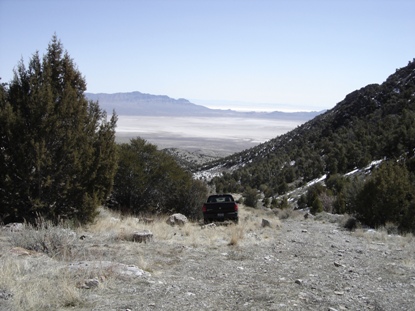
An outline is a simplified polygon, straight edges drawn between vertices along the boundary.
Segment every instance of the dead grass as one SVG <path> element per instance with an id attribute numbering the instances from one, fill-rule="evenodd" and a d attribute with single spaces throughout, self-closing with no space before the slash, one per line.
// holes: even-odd
<path id="1" fill-rule="evenodd" d="M 388 233 L 389 229 L 385 227 L 381 227 L 376 230 L 372 229 L 367 229 L 359 228 L 352 232 L 351 234 L 356 237 L 364 239 L 369 243 L 385 244 L 389 245 L 392 249 L 399 248 L 412 248 L 415 253 L 414 235 L 410 233 L 404 235 L 392 234 Z"/>
<path id="2" fill-rule="evenodd" d="M 230 231 L 230 240 L 229 245 L 233 246 L 238 245 L 239 241 L 243 239 L 244 235 L 244 229 L 242 226 L 232 225 L 231 224 Z"/>
<path id="3" fill-rule="evenodd" d="M 282 220 L 289 219 L 287 218 L 295 219 L 302 218 L 304 217 L 303 213 L 300 212 L 296 210 L 294 210 L 290 208 L 283 209 L 275 208 L 277 209 L 273 209 L 273 211 L 278 218 Z"/>
<path id="4" fill-rule="evenodd" d="M 9 235 L 11 244 L 16 247 L 20 247 L 31 251 L 43 253 L 59 260 L 70 260 L 76 252 L 75 242 L 76 240 L 76 233 L 64 224 L 56 226 L 49 222 L 39 221 L 36 226 L 25 224 L 22 230 Z"/>
<path id="5" fill-rule="evenodd" d="M 76 287 L 76 280 L 69 274 L 63 272 L 55 267 L 52 262 L 44 258 L 40 258 L 36 260 L 16 260 L 15 255 L 4 255 L 0 261 L 0 288 L 4 289 L 12 295 L 9 302 L 13 310 L 55 310 L 60 307 L 79 306 L 83 304 L 82 294 L 81 290 Z"/>
<path id="6" fill-rule="evenodd" d="M 272 237 L 282 224 L 274 213 L 260 210 L 253 211 L 240 204 L 240 224 L 219 224 L 206 228 L 197 223 L 190 222 L 181 227 L 166 224 L 167 216 L 154 217 L 152 221 L 144 221 L 138 217 L 124 216 L 104 208 L 99 209 L 100 214 L 93 224 L 74 230 L 64 226 L 54 226 L 46 222 L 37 227 L 26 225 L 18 232 L 6 232 L 4 237 L 11 248 L 0 257 L 0 289 L 12 295 L 8 302 L 13 310 L 53 310 L 70 307 L 77 308 L 86 308 L 92 294 L 104 291 L 111 286 L 120 277 L 111 269 L 111 265 L 104 265 L 99 269 L 99 262 L 110 262 L 134 265 L 147 272 L 158 273 L 159 265 L 146 255 L 144 244 L 132 242 L 129 238 L 133 232 L 147 230 L 153 233 L 153 243 L 161 242 L 171 244 L 171 249 L 178 253 L 170 254 L 170 260 L 179 260 L 181 250 L 186 247 L 206 249 L 215 249 L 228 245 L 233 251 L 235 246 L 242 246 L 246 243 L 257 242 L 259 237 L 266 239 Z M 88 279 L 99 279 L 99 287 L 92 289 L 86 289 L 81 286 Z M 81 262 L 98 263 L 98 265 L 86 265 L 79 269 L 68 268 L 73 262 Z M 261 222 L 264 217 L 272 222 L 272 228 L 261 228 Z"/>
<path id="7" fill-rule="evenodd" d="M 153 218 L 153 222 L 146 222 L 141 219 L 129 216 L 122 216 L 107 209 L 100 209 L 100 215 L 94 224 L 88 226 L 87 231 L 90 234 L 98 235 L 107 240 L 119 240 L 128 241 L 133 232 L 147 230 L 153 233 L 154 241 L 161 241 L 169 243 L 179 243 L 185 246 L 196 247 L 210 247 L 215 248 L 223 244 L 236 245 L 241 243 L 245 238 L 245 233 L 256 231 L 261 228 L 261 223 L 263 218 L 270 219 L 272 226 L 271 230 L 278 230 L 282 225 L 280 220 L 276 217 L 274 213 L 262 210 L 252 210 L 248 207 L 240 205 L 240 221 L 238 225 L 231 223 L 227 224 L 219 223 L 212 227 L 205 227 L 197 223 L 190 222 L 181 227 L 176 226 L 172 227 L 166 223 L 167 216 L 160 216 Z M 264 233 L 266 239 L 270 234 Z M 144 266 L 141 262 L 140 266 Z"/>

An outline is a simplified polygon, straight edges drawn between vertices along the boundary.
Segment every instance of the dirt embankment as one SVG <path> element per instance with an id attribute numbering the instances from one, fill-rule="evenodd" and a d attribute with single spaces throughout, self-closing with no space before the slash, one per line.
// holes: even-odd
<path id="1" fill-rule="evenodd" d="M 0 310 L 24 310 L 23 300 L 34 309 L 67 310 L 415 310 L 415 240 L 411 234 L 405 237 L 388 234 L 384 231 L 363 231 L 349 232 L 341 229 L 338 222 L 331 222 L 327 216 L 316 219 L 306 219 L 300 214 L 280 221 L 273 213 L 254 210 L 242 207 L 239 225 L 221 226 L 202 228 L 199 224 L 189 223 L 182 227 L 171 227 L 161 220 L 145 224 L 135 219 L 124 219 L 114 216 L 103 218 L 93 226 L 76 233 L 71 254 L 65 260 L 52 258 L 42 255 L 17 255 L 9 252 L 14 246 L 10 240 L 10 233 L 2 233 L 1 246 Z M 153 241 L 148 243 L 135 243 L 125 239 L 129 231 L 148 229 L 155 235 Z M 36 288 L 48 288 L 48 283 L 54 284 L 53 278 L 58 279 L 63 274 L 66 278 L 52 287 L 49 294 L 35 292 Z M 115 263 L 131 268 L 135 267 L 144 273 L 121 273 Z M 86 279 L 96 279 L 97 286 L 78 286 Z M 75 264 L 82 265 L 87 270 L 75 272 L 68 267 Z M 270 221 L 271 227 L 261 227 L 263 217 Z M 14 274 L 15 281 L 6 273 L 14 268 L 19 268 Z M 92 262 L 101 264 L 100 269 L 94 271 Z M 31 287 L 35 294 L 19 292 Z M 42 296 L 51 303 L 42 302 Z M 69 297 L 64 291 L 72 293 Z"/>

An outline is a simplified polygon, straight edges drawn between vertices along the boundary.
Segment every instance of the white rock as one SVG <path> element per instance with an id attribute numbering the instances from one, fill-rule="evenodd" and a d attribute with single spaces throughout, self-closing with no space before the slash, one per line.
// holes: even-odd
<path id="1" fill-rule="evenodd" d="M 187 217 L 182 214 L 178 213 L 172 215 L 167 219 L 166 223 L 172 226 L 178 225 L 181 226 L 185 225 L 188 221 Z"/>

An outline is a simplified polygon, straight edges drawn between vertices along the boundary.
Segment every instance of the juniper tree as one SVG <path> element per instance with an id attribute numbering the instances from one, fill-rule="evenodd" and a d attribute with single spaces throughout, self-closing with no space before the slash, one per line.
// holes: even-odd
<path id="1" fill-rule="evenodd" d="M 375 227 L 382 226 L 389 222 L 398 225 L 400 230 L 404 232 L 415 232 L 415 186 L 411 180 L 409 171 L 405 165 L 401 163 L 397 163 L 389 161 L 382 164 L 379 168 L 374 171 L 372 175 L 357 195 L 356 213 L 359 219 L 366 224 Z"/>
<path id="2" fill-rule="evenodd" d="M 144 213 L 158 213 L 181 212 L 193 218 L 198 218 L 202 203 L 206 197 L 207 193 L 206 186 L 201 182 L 193 180 L 191 174 L 179 166 L 173 157 L 163 152 L 158 150 L 156 146 L 139 137 L 131 140 L 129 144 L 123 144 L 119 145 L 119 161 L 118 170 L 115 176 L 114 189 L 112 195 L 113 207 L 120 210 L 135 214 Z"/>
<path id="3" fill-rule="evenodd" d="M 115 128 L 117 119 L 114 112 L 109 121 L 105 112 L 100 109 L 97 102 L 88 101 L 84 95 L 86 83 L 84 78 L 56 36 L 53 37 L 42 59 L 37 51 L 31 58 L 27 69 L 23 61 L 19 63 L 14 73 L 14 77 L 7 87 L 2 86 L 0 101 L 0 148 L 2 152 L 0 167 L 0 199 L 1 209 L 0 216 L 5 222 L 25 219 L 30 222 L 40 215 L 55 221 L 61 218 L 70 218 L 82 223 L 92 220 L 97 206 L 103 202 L 110 193 L 116 168 Z"/>

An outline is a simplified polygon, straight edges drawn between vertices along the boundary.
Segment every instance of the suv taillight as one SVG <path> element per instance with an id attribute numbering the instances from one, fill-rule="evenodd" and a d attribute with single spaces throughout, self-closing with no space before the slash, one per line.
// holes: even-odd
<path id="1" fill-rule="evenodd" d="M 238 211 L 238 206 L 235 202 L 234 206 L 234 210 L 237 211 Z"/>
<path id="2" fill-rule="evenodd" d="M 205 212 L 207 211 L 206 205 L 204 204 L 202 208 L 202 211 Z"/>

